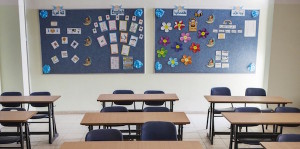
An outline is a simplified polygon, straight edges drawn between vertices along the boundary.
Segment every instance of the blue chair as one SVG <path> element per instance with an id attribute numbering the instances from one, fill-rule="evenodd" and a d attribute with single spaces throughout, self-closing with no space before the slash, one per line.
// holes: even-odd
<path id="1" fill-rule="evenodd" d="M 280 134 L 277 138 L 277 142 L 300 142 L 300 134 Z"/>
<path id="2" fill-rule="evenodd" d="M 30 119 L 38 119 L 49 118 L 49 116 L 47 115 L 49 115 L 48 111 L 37 111 L 39 112 Z M 50 92 L 34 92 L 29 95 L 31 96 L 51 96 Z M 30 106 L 33 107 L 39 108 L 44 107 L 48 107 L 48 103 L 31 103 Z M 29 104 L 28 106 L 28 111 L 29 109 Z"/>
<path id="3" fill-rule="evenodd" d="M 110 106 L 113 106 L 113 104 L 120 105 L 132 105 L 133 104 L 134 105 L 134 109 L 136 109 L 135 102 L 129 101 L 120 101 L 116 102 L 112 102 L 112 105 Z M 133 94 L 135 93 L 131 90 L 116 90 L 112 93 L 115 94 Z"/>
<path id="4" fill-rule="evenodd" d="M 21 140 L 21 133 L 20 136 L 0 136 L 0 144 L 9 144 L 17 142 L 20 142 Z M 1 122 L 3 123 L 0 123 L 2 126 L 7 127 L 16 127 L 17 129 L 18 134 L 20 131 L 20 123 L 10 123 L 4 122 L 6 123 Z M 0 111 L 27 111 L 23 108 L 4 108 Z"/>
<path id="5" fill-rule="evenodd" d="M 143 101 L 142 110 L 144 108 L 144 104 L 150 106 L 161 106 L 165 104 L 166 107 L 166 102 L 164 101 L 145 101 L 144 103 Z M 166 94 L 162 91 L 156 90 L 148 90 L 143 93 L 145 94 Z"/>
<path id="6" fill-rule="evenodd" d="M 255 145 L 259 145 L 261 141 L 262 142 L 266 142 L 264 141 L 268 142 L 272 140 L 270 139 L 263 139 L 258 136 L 257 138 L 245 138 L 239 139 L 239 142 L 246 144 Z M 256 107 L 239 107 L 241 108 L 237 108 L 236 107 L 235 112 L 246 112 L 257 113 L 261 113 L 260 109 Z M 238 125 L 239 129 L 240 127 L 240 132 L 242 127 L 246 127 L 246 132 L 248 132 L 248 127 L 254 127 L 259 125 Z M 262 124 L 262 130 L 264 134 L 264 127 Z"/>
<path id="7" fill-rule="evenodd" d="M 0 144 L 10 144 L 20 142 L 20 140 L 21 140 L 19 136 L 0 136 Z"/>
<path id="8" fill-rule="evenodd" d="M 0 95 L 3 96 L 22 96 L 22 93 L 18 92 L 4 92 Z M 21 107 L 22 106 L 21 103 L 2 103 L 2 106 L 5 107 Z"/>
<path id="9" fill-rule="evenodd" d="M 168 108 L 164 107 L 147 107 L 143 109 L 143 112 L 170 112 L 170 110 Z"/>
<path id="10" fill-rule="evenodd" d="M 275 110 L 276 113 L 300 113 L 300 109 L 293 107 L 277 107 Z M 276 125 L 276 130 L 275 130 L 277 133 L 278 126 L 280 126 L 280 133 L 282 133 L 283 129 L 283 127 L 296 127 L 300 126 L 300 125 L 278 125 L 277 127 Z"/>
<path id="11" fill-rule="evenodd" d="M 122 106 L 115 106 L 111 107 L 106 107 L 100 110 L 102 111 L 99 112 L 128 112 L 127 108 Z"/>
<path id="12" fill-rule="evenodd" d="M 3 123 L 4 122 L 0 123 L 2 126 L 9 127 L 17 127 L 19 131 L 19 125 L 20 127 L 19 123 L 7 123 L 5 122 Z M 0 111 L 27 111 L 23 108 L 4 108 Z"/>
<path id="13" fill-rule="evenodd" d="M 255 107 L 239 107 L 241 108 L 237 108 L 236 107 L 235 112 L 246 112 L 257 113 L 261 113 L 260 109 Z M 239 125 L 242 127 L 246 127 L 246 132 L 248 132 L 248 127 L 252 127 L 257 126 L 259 125 Z M 262 126 L 262 130 L 264 133 L 264 129 Z"/>
<path id="14" fill-rule="evenodd" d="M 266 96 L 266 91 L 264 89 L 260 88 L 247 88 L 245 92 L 245 96 Z M 267 113 L 274 112 L 274 111 L 273 109 L 268 107 L 268 104 L 266 104 L 266 108 L 264 108 L 260 109 L 262 113 Z M 245 105 L 246 107 L 246 102 Z"/>
<path id="15" fill-rule="evenodd" d="M 231 92 L 229 88 L 225 87 L 216 87 L 211 89 L 211 95 L 214 96 L 231 96 Z M 235 108 L 234 109 L 233 104 L 230 105 L 232 106 L 228 108 L 216 109 L 215 108 L 214 113 L 213 117 L 222 117 L 222 115 L 220 115 L 223 112 L 234 112 Z M 210 106 L 208 109 L 207 119 L 206 126 L 206 130 L 208 127 L 208 125 L 210 113 L 211 112 L 210 110 Z M 220 116 L 215 116 L 215 114 L 220 114 L 218 115 Z"/>
<path id="16" fill-rule="evenodd" d="M 17 143 L 21 142 L 21 140 L 20 136 L 0 136 L 0 144 L 8 144 Z M 12 147 L 8 147 L 6 148 L 10 148 Z M 4 148 L 3 145 L 2 148 Z"/>
<path id="17" fill-rule="evenodd" d="M 97 130 L 93 130 L 88 132 L 85 138 L 85 141 L 123 141 L 123 137 L 122 133 L 118 130 L 114 129 L 99 129 Z"/>
<path id="18" fill-rule="evenodd" d="M 126 107 L 120 106 L 113 106 L 111 107 L 104 107 L 103 110 L 102 108 L 100 112 L 128 112 L 128 109 Z M 131 125 L 128 125 L 128 129 L 129 135 L 131 135 L 130 126 Z M 111 130 L 112 126 L 102 126 L 105 128 L 110 128 Z M 125 126 L 123 125 L 113 125 L 114 127 L 121 126 Z M 100 130 L 100 125 L 99 128 Z"/>
<path id="19" fill-rule="evenodd" d="M 174 124 L 170 122 L 152 121 L 151 122 L 147 122 L 142 125 L 142 129 L 141 138 L 142 141 L 177 141 L 177 135 L 176 128 Z"/>
<path id="20" fill-rule="evenodd" d="M 266 96 L 266 91 L 262 88 L 247 88 L 245 92 L 245 96 Z M 266 108 L 262 108 L 260 109 L 262 113 L 270 113 L 275 111 L 273 109 L 268 107 L 268 104 L 266 104 Z M 268 127 L 268 125 L 266 125 L 266 130 Z M 245 106 L 246 108 L 246 104 L 245 102 Z"/>

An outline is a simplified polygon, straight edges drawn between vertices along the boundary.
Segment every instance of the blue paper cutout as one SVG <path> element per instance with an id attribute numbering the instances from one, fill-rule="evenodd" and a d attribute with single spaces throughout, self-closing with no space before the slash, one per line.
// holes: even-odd
<path id="1" fill-rule="evenodd" d="M 250 72 L 254 72 L 256 68 L 255 64 L 251 63 L 248 65 L 248 71 Z"/>
<path id="2" fill-rule="evenodd" d="M 42 10 L 41 12 L 40 10 L 40 14 L 41 18 L 45 19 L 46 18 L 48 17 L 48 12 L 46 10 Z"/>
<path id="3" fill-rule="evenodd" d="M 143 10 L 141 9 L 136 9 L 134 13 L 135 16 L 140 17 L 142 16 L 143 12 Z"/>
<path id="4" fill-rule="evenodd" d="M 143 67 L 143 63 L 139 60 L 135 60 L 134 62 L 134 66 L 137 70 L 138 69 Z"/>
<path id="5" fill-rule="evenodd" d="M 259 11 L 255 10 L 254 9 L 251 13 L 252 17 L 255 18 L 259 16 Z"/>
<path id="6" fill-rule="evenodd" d="M 48 65 L 44 65 L 43 68 L 43 73 L 46 74 L 50 73 L 51 69 L 52 68 Z"/>
<path id="7" fill-rule="evenodd" d="M 155 11 L 156 17 L 161 18 L 163 16 L 165 11 L 162 9 L 156 9 Z"/>
<path id="8" fill-rule="evenodd" d="M 155 69 L 158 71 L 162 69 L 162 64 L 160 62 L 156 62 L 155 65 Z"/>

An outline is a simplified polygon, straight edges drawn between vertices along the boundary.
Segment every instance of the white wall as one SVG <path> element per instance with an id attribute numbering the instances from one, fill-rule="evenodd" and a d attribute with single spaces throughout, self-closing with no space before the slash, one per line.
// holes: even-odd
<path id="1" fill-rule="evenodd" d="M 265 74 L 268 70 L 268 61 L 265 61 L 266 55 L 269 51 L 272 25 L 268 18 L 272 18 L 273 10 L 273 0 L 254 0 L 250 1 L 240 0 L 205 0 L 166 0 L 162 1 L 150 0 L 113 0 L 109 1 L 105 0 L 87 0 L 83 1 L 77 0 L 61 0 L 57 1 L 47 0 L 26 0 L 28 9 L 27 15 L 28 31 L 29 59 L 31 87 L 32 91 L 40 91 L 47 90 L 56 95 L 61 95 L 62 97 L 56 104 L 56 110 L 61 111 L 88 111 L 100 109 L 100 104 L 95 101 L 100 93 L 111 93 L 116 89 L 131 89 L 138 93 L 142 93 L 146 90 L 151 89 L 163 90 L 168 93 L 177 93 L 181 101 L 175 103 L 175 111 L 198 112 L 203 112 L 207 110 L 208 104 L 202 95 L 209 95 L 211 87 L 222 86 L 228 86 L 232 91 L 232 95 L 244 95 L 246 87 L 268 87 L 264 80 Z M 52 5 L 63 5 L 65 9 L 78 8 L 82 9 L 99 8 L 110 8 L 112 4 L 121 4 L 125 8 L 132 8 L 145 7 L 145 39 L 146 43 L 145 50 L 145 63 L 146 70 L 145 74 L 107 74 L 51 75 L 42 75 L 41 52 L 39 29 L 39 24 L 38 9 L 52 9 Z M 154 22 L 154 8 L 158 7 L 167 8 L 173 8 L 176 5 L 183 5 L 187 8 L 201 8 L 230 9 L 234 6 L 243 6 L 247 9 L 261 9 L 257 57 L 257 69 L 256 74 L 154 74 Z"/>
<path id="2" fill-rule="evenodd" d="M 300 15 L 300 1 L 286 1 L 280 0 L 276 2 L 274 10 L 273 34 L 272 43 L 271 60 L 269 78 L 269 94 L 273 95 L 277 95 L 283 96 L 294 101 L 292 106 L 300 107 L 300 82 L 299 75 L 300 77 L 299 57 L 300 53 L 299 46 L 299 36 L 300 32 L 299 28 L 300 20 L 299 13 Z"/>
<path id="3" fill-rule="evenodd" d="M 21 57 L 20 42 L 19 19 L 17 0 L 2 0 L 0 3 L 0 60 L 0 69 L 1 75 L 0 73 L 1 78 L 0 80 L 2 92 L 7 91 L 18 91 L 23 92 L 22 74 Z"/>

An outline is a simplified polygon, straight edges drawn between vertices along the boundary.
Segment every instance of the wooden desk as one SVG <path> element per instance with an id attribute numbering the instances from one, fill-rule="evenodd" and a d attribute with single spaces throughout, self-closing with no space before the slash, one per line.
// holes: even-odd
<path id="1" fill-rule="evenodd" d="M 38 135 L 45 134 L 49 135 L 49 143 L 52 144 L 52 143 L 58 136 L 56 125 L 56 123 L 54 113 L 54 108 L 53 103 L 61 97 L 62 96 L 0 96 L 0 104 L 5 103 L 25 103 L 29 104 L 34 103 L 43 103 L 48 104 L 48 109 L 47 113 L 49 118 L 49 131 L 47 132 L 30 132 L 30 134 L 36 134 Z M 52 119 L 52 124 L 51 122 Z"/>
<path id="2" fill-rule="evenodd" d="M 263 96 L 204 96 L 207 101 L 211 103 L 251 103 L 268 104 L 285 104 L 292 103 L 292 101 L 281 97 Z"/>
<path id="3" fill-rule="evenodd" d="M 300 147 L 300 142 L 261 142 L 261 145 L 266 149 L 299 149 Z"/>
<path id="4" fill-rule="evenodd" d="M 100 142 L 101 141 L 97 142 L 67 142 L 63 143 L 60 149 L 100 149 L 98 148 L 105 149 L 201 149 L 203 148 L 199 141 L 194 141 L 116 141 L 104 142 L 106 141 Z"/>
<path id="5" fill-rule="evenodd" d="M 8 123 L 12 122 L 17 123 L 24 123 L 28 121 L 28 119 L 29 119 L 37 113 L 38 112 L 30 111 L 0 111 L 0 123 L 4 122 L 8 122 Z"/>
<path id="6" fill-rule="evenodd" d="M 234 139 L 235 144 L 234 148 L 237 149 L 238 147 L 237 143 L 236 143 L 238 139 L 241 135 L 239 134 L 246 134 L 244 133 L 238 132 L 238 126 L 241 125 L 248 125 L 255 124 L 259 125 L 262 124 L 279 125 L 300 124 L 300 113 L 243 113 L 227 112 L 221 114 L 231 123 L 230 144 L 229 148 L 232 148 L 233 140 Z M 274 133 L 261 133 L 251 134 L 254 135 L 263 135 L 267 137 L 271 136 L 275 138 L 280 134 L 274 131 L 272 132 Z"/>
<path id="7" fill-rule="evenodd" d="M 227 113 L 222 113 L 222 114 L 230 123 L 235 125 L 250 124 L 267 124 L 271 125 L 276 124 L 276 125 L 285 124 L 300 124 L 300 113 L 243 113 L 225 112 Z"/>
<path id="8" fill-rule="evenodd" d="M 29 130 L 27 121 L 38 112 L 32 111 L 0 111 L 0 123 L 19 123 L 19 126 L 20 132 L 16 133 L 12 132 L 0 132 L 1 136 L 7 136 L 16 135 L 20 135 L 20 144 L 22 149 L 24 149 L 24 141 L 23 130 L 23 126 L 25 126 L 25 130 L 26 146 L 27 149 L 30 149 L 31 147 L 29 136 Z"/>
<path id="9" fill-rule="evenodd" d="M 89 126 L 89 130 L 93 130 L 92 126 L 100 126 L 104 125 L 108 126 L 113 125 L 141 125 L 149 121 L 165 121 L 174 123 L 175 125 L 179 125 L 178 131 L 179 139 L 180 140 L 182 140 L 183 129 L 183 125 L 190 124 L 189 120 L 184 112 L 107 112 L 103 113 L 97 112 L 99 113 L 86 113 L 83 118 L 81 122 L 81 125 Z"/>
<path id="10" fill-rule="evenodd" d="M 62 96 L 0 96 L 0 103 L 52 103 L 59 99 Z"/>
<path id="11" fill-rule="evenodd" d="M 104 104 L 107 102 L 115 102 L 130 101 L 137 102 L 154 101 L 169 101 L 170 103 L 170 111 L 174 112 L 173 111 L 173 103 L 174 101 L 178 101 L 179 99 L 176 94 L 102 94 L 98 97 L 97 101 L 102 102 L 103 107 L 107 106 Z"/>
<path id="12" fill-rule="evenodd" d="M 214 120 L 214 116 L 215 104 L 220 103 L 247 103 L 266 104 L 278 104 L 278 108 L 280 105 L 284 106 L 289 103 L 292 103 L 292 101 L 281 97 L 263 96 L 204 96 L 207 101 L 210 102 L 210 120 L 209 131 L 208 136 L 211 142 L 212 145 L 213 143 L 213 136 L 217 134 L 220 135 L 229 134 L 225 132 L 215 132 L 214 128 L 215 128 Z"/>

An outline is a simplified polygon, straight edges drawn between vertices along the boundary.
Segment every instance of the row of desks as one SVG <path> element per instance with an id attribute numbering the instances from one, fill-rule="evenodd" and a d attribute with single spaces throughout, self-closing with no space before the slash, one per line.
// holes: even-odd
<path id="1" fill-rule="evenodd" d="M 178 126 L 178 140 L 182 140 L 183 136 L 183 125 L 191 124 L 188 118 L 184 112 L 118 112 L 102 113 L 96 112 L 98 113 L 86 113 L 83 118 L 81 122 L 81 126 L 82 125 L 88 126 L 89 130 L 89 131 L 93 130 L 93 126 L 104 126 L 125 125 L 137 125 L 139 129 L 145 123 L 149 121 L 160 121 L 171 122 Z"/>
<path id="2" fill-rule="evenodd" d="M 176 112 L 171 114 L 161 113 L 160 114 L 144 113 L 87 113 L 82 120 L 81 125 L 89 126 L 90 130 L 92 129 L 92 126 L 121 124 L 140 125 L 147 121 L 170 121 L 180 126 L 178 132 L 181 140 L 182 136 L 183 125 L 190 123 L 188 119 L 184 113 Z M 176 94 L 101 94 L 97 100 L 97 101 L 102 102 L 104 108 L 106 102 L 125 101 L 137 101 L 141 102 L 148 101 L 170 101 L 170 109 L 173 109 L 173 102 L 179 100 Z M 278 104 L 278 106 L 282 105 L 283 106 L 288 103 L 291 103 L 291 101 L 278 97 L 269 97 L 253 96 L 249 97 L 241 96 L 204 96 L 211 105 L 211 111 L 214 111 L 215 105 L 217 103 L 257 103 Z M 0 103 L 11 103 L 15 102 L 24 103 L 49 103 L 49 107 L 48 109 L 52 119 L 53 129 L 54 134 L 58 135 L 56 129 L 53 107 L 53 102 L 57 100 L 61 96 L 22 96 L 6 97 L 2 96 L 0 99 Z M 213 141 L 213 135 L 217 134 L 214 130 L 214 120 L 211 115 L 210 124 L 209 137 L 212 143 Z M 236 123 L 231 125 L 237 125 Z M 226 116 L 230 119 L 228 115 Z M 210 113 L 213 115 L 213 112 Z"/>
<path id="3" fill-rule="evenodd" d="M 21 126 L 25 126 L 25 136 L 27 141 L 26 142 L 26 146 L 28 149 L 31 148 L 29 135 L 41 135 L 45 134 L 49 136 L 49 142 L 51 145 L 54 140 L 54 139 L 58 137 L 54 112 L 54 108 L 53 103 L 58 100 L 61 96 L 0 96 L 0 104 L 5 103 L 20 103 L 24 104 L 39 103 L 43 103 L 48 104 L 47 111 L 49 121 L 48 126 L 49 128 L 47 132 L 29 132 L 28 124 L 28 120 L 38 113 L 35 111 L 0 111 L 0 123 L 5 122 L 20 123 L 20 127 Z M 12 135 L 12 133 L 7 133 L 1 132 L 0 135 Z M 23 137 L 20 138 L 22 138 L 21 143 L 21 148 L 24 148 L 23 142 Z M 21 132 L 22 132 L 22 127 L 21 128 Z M 23 135 L 23 133 L 19 134 Z"/>
<path id="4" fill-rule="evenodd" d="M 231 149 L 233 147 L 236 149 L 238 148 L 238 142 L 237 144 L 238 139 L 240 139 L 244 137 L 247 138 L 251 137 L 256 138 L 259 136 L 262 138 L 272 138 L 276 139 L 279 134 L 278 132 L 274 131 L 270 133 L 256 133 L 250 132 L 252 133 L 247 133 L 239 132 L 238 130 L 238 126 L 243 125 L 291 125 L 296 124 L 296 125 L 300 124 L 300 114 L 298 113 L 239 113 L 229 112 L 225 112 L 221 114 L 229 121 L 231 125 L 230 140 L 229 148 Z M 267 145 L 271 145 L 269 144 L 267 143 Z M 233 145 L 234 142 L 234 147 Z"/>
<path id="5" fill-rule="evenodd" d="M 210 121 L 208 137 L 212 145 L 214 136 L 218 134 L 221 135 L 227 135 L 231 133 L 229 132 L 215 132 L 215 129 L 214 114 L 216 104 L 229 103 L 247 103 L 266 104 L 276 104 L 279 108 L 280 106 L 284 106 L 287 104 L 292 103 L 292 101 L 285 99 L 281 97 L 263 96 L 204 96 L 206 100 L 210 103 Z"/>

